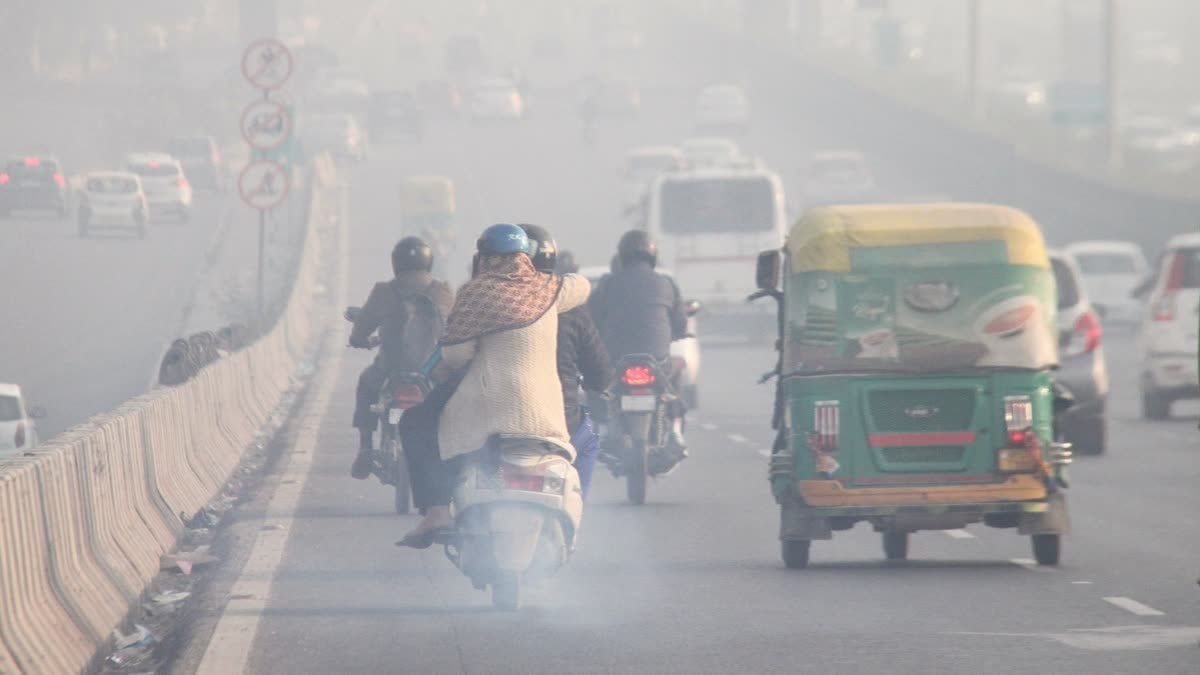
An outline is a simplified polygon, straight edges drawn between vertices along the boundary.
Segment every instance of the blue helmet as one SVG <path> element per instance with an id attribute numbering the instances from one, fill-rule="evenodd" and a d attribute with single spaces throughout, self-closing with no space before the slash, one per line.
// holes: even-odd
<path id="1" fill-rule="evenodd" d="M 525 231 L 517 225 L 503 223 L 490 226 L 483 232 L 477 242 L 477 251 L 481 256 L 504 255 L 519 253 L 531 254 L 531 248 L 530 241 Z"/>

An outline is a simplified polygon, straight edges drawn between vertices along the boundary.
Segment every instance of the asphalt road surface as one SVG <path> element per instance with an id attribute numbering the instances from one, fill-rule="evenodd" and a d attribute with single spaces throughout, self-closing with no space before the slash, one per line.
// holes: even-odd
<path id="1" fill-rule="evenodd" d="M 357 436 L 349 426 L 355 380 L 369 355 L 343 354 L 331 390 L 314 392 L 302 419 L 320 421 L 296 440 L 291 459 L 309 468 L 278 481 L 298 496 L 280 512 L 264 508 L 262 499 L 235 517 L 252 540 L 265 522 L 287 521 L 287 542 L 276 566 L 253 560 L 246 573 L 265 590 L 261 597 L 228 599 L 226 592 L 242 570 L 224 569 L 174 669 L 185 673 L 233 660 L 254 673 L 404 672 L 419 673 L 724 673 L 729 672 L 1196 673 L 1200 663 L 1200 550 L 1200 481 L 1195 405 L 1179 404 L 1175 420 L 1150 424 L 1137 418 L 1136 360 L 1128 335 L 1112 334 L 1107 345 L 1113 382 L 1109 454 L 1076 462 L 1070 496 L 1075 533 L 1065 540 L 1063 564 L 1054 570 L 1032 566 L 1028 538 L 984 527 L 914 534 L 907 564 L 885 563 L 879 536 L 863 525 L 814 546 L 809 570 L 785 571 L 779 558 L 778 515 L 766 482 L 770 390 L 753 382 L 774 360 L 766 347 L 710 347 L 705 350 L 701 408 L 690 419 L 691 458 L 672 475 L 651 485 L 647 505 L 627 506 L 622 484 L 598 472 L 575 558 L 554 581 L 527 594 L 522 611 L 500 613 L 434 548 L 420 553 L 391 546 L 417 519 L 393 515 L 390 489 L 347 476 Z M 350 241 L 350 301 L 362 300 L 374 281 L 388 277 L 387 250 L 403 234 L 396 220 L 396 184 L 405 173 L 445 173 L 458 185 L 462 246 L 440 270 L 461 281 L 474 235 L 492 221 L 544 223 L 587 264 L 606 264 L 619 233 L 620 157 L 628 147 L 690 137 L 691 75 L 683 72 L 648 88 L 642 119 L 604 125 L 588 144 L 565 102 L 544 102 L 524 125 L 436 126 L 424 145 L 374 146 L 370 163 L 346 171 Z M 855 147 L 853 134 L 808 125 L 795 83 L 752 90 L 758 116 L 745 146 L 791 177 L 809 152 L 823 147 Z M 941 172 L 883 155 L 877 167 L 884 188 L 897 194 L 954 194 Z M 254 619 L 256 632 L 241 632 L 203 657 L 217 622 L 229 617 Z"/>

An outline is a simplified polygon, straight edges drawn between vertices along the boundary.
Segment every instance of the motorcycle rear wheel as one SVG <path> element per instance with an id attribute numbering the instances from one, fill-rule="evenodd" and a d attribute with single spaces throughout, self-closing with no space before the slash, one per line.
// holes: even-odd
<path id="1" fill-rule="evenodd" d="M 498 571 L 491 584 L 493 605 L 497 610 L 514 611 L 520 607 L 520 577 L 517 572 L 507 571 Z"/>
<path id="2" fill-rule="evenodd" d="M 627 497 L 630 503 L 636 505 L 641 505 L 645 503 L 646 497 L 647 467 L 647 447 L 644 439 L 631 439 L 624 465 L 624 471 L 626 475 L 627 491 Z"/>
<path id="3" fill-rule="evenodd" d="M 393 438 L 388 441 L 389 456 L 392 466 L 392 481 L 394 489 L 394 505 L 397 515 L 406 515 L 410 513 L 411 503 L 411 487 L 406 462 L 397 439 Z"/>

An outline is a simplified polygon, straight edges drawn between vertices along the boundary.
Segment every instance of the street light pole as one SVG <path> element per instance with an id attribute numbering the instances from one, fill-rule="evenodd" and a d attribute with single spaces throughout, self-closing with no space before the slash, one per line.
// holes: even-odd
<path id="1" fill-rule="evenodd" d="M 967 52 L 967 88 L 969 112 L 971 116 L 978 118 L 982 116 L 980 72 L 981 61 L 980 30 L 980 12 L 981 0 L 968 0 L 967 11 L 967 33 L 968 37 Z"/>
<path id="2" fill-rule="evenodd" d="M 1104 0 L 1102 19 L 1103 23 L 1104 49 L 1103 64 L 1107 112 L 1106 119 L 1106 139 L 1109 168 L 1116 170 L 1122 166 L 1123 160 L 1120 138 L 1119 79 L 1118 75 L 1119 55 L 1119 37 L 1117 28 L 1118 14 L 1118 0 Z"/>

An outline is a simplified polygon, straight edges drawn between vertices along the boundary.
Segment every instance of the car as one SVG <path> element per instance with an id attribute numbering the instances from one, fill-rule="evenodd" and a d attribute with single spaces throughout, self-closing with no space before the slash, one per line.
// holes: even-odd
<path id="1" fill-rule="evenodd" d="M 199 136 L 181 137 L 168 141 L 166 148 L 169 154 L 179 160 L 189 181 L 196 187 L 216 191 L 223 189 L 225 178 L 225 167 L 217 144 L 211 136 Z"/>
<path id="2" fill-rule="evenodd" d="M 516 86 L 511 80 L 503 79 L 482 80 L 471 89 L 468 108 L 470 116 L 477 121 L 493 120 L 514 121 L 520 120 L 524 116 L 525 106 L 523 98 Z"/>
<path id="3" fill-rule="evenodd" d="M 868 162 L 864 154 L 853 150 L 833 150 L 814 153 L 803 171 L 803 179 L 804 185 L 801 191 L 806 207 L 838 203 L 859 203 L 872 200 L 875 190 L 876 184 Z"/>
<path id="4" fill-rule="evenodd" d="M 1106 323 L 1135 325 L 1141 319 L 1142 305 L 1131 293 L 1146 276 L 1146 261 L 1140 246 L 1132 242 L 1116 241 L 1079 241 L 1064 247 L 1077 260 L 1090 300 Z"/>
<path id="5" fill-rule="evenodd" d="M 1162 173 L 1183 173 L 1196 169 L 1200 162 L 1195 141 L 1187 130 L 1166 117 L 1151 115 L 1140 115 L 1131 118 L 1123 125 L 1120 132 L 1125 164 L 1135 170 L 1146 170 Z"/>
<path id="6" fill-rule="evenodd" d="M 701 362 L 700 344 L 696 334 L 697 323 L 695 316 L 688 316 L 688 337 L 672 342 L 670 350 L 672 359 L 682 366 L 682 391 L 678 392 L 689 408 L 694 409 L 699 406 L 699 391 L 698 384 Z M 610 271 L 609 267 L 595 266 L 580 268 L 579 273 L 590 281 L 594 288 Z M 658 268 L 659 273 L 672 277 L 671 272 Z"/>
<path id="7" fill-rule="evenodd" d="M 60 217 L 66 217 L 69 213 L 71 198 L 71 189 L 61 164 L 55 157 L 31 155 L 9 159 L 0 171 L 0 216 L 7 216 L 14 210 L 51 210 Z"/>
<path id="8" fill-rule="evenodd" d="M 35 420 L 44 416 L 45 412 L 39 408 L 27 408 L 21 389 L 18 385 L 9 383 L 0 383 L 0 457 L 17 454 L 35 447 L 39 442 Z"/>
<path id="9" fill-rule="evenodd" d="M 361 162 L 365 161 L 367 156 L 367 141 L 363 131 L 354 115 L 343 113 L 321 113 L 307 118 L 302 127 L 302 141 L 307 151 L 315 153 L 325 151 L 336 157 Z"/>
<path id="10" fill-rule="evenodd" d="M 615 118 L 625 118 L 637 116 L 641 107 L 641 93 L 638 86 L 630 82 L 604 81 L 598 84 L 593 93 L 593 99 L 595 103 L 595 110 L 598 115 Z"/>
<path id="11" fill-rule="evenodd" d="M 146 226 L 149 216 L 149 207 L 140 176 L 130 172 L 105 171 L 89 173 L 85 176 L 77 210 L 78 230 L 80 237 L 87 238 L 91 230 L 99 226 L 120 227 L 134 230 L 140 239 L 146 236 Z"/>
<path id="12" fill-rule="evenodd" d="M 403 136 L 408 136 L 418 140 L 423 139 L 424 127 L 423 117 L 415 96 L 410 91 L 378 91 L 373 94 L 369 115 L 369 120 L 371 137 L 378 140 Z"/>
<path id="13" fill-rule="evenodd" d="M 1151 275 L 1134 293 L 1149 301 L 1138 331 L 1142 409 L 1143 417 L 1154 420 L 1166 419 L 1170 416 L 1172 403 L 1177 400 L 1200 397 L 1197 354 L 1200 337 L 1200 233 L 1190 233 L 1173 237 Z"/>
<path id="14" fill-rule="evenodd" d="M 719 168 L 737 165 L 745 161 L 745 157 L 736 142 L 727 138 L 696 138 L 685 141 L 679 146 L 689 169 Z"/>
<path id="15" fill-rule="evenodd" d="M 634 149 L 627 153 L 622 173 L 626 187 L 626 205 L 636 205 L 641 202 L 654 179 L 663 172 L 683 170 L 686 166 L 684 155 L 677 146 L 647 146 Z"/>
<path id="16" fill-rule="evenodd" d="M 427 80 L 418 83 L 415 88 L 416 97 L 421 110 L 427 114 L 436 117 L 455 117 L 459 115 L 461 104 L 461 96 L 457 88 L 451 82 L 444 80 Z"/>
<path id="17" fill-rule="evenodd" d="M 1101 454 L 1106 451 L 1107 433 L 1106 405 L 1109 391 L 1109 380 L 1102 342 L 1103 332 L 1099 315 L 1089 301 L 1077 261 L 1066 251 L 1050 250 L 1049 255 L 1057 289 L 1057 316 L 1059 340 L 1059 368 L 1055 373 L 1055 382 L 1067 390 L 1074 399 L 1074 404 L 1056 420 L 1060 435 L 1071 444 L 1077 454 Z"/>
<path id="18" fill-rule="evenodd" d="M 125 159 L 125 170 L 137 175 L 140 179 L 149 209 L 149 218 L 153 221 L 164 215 L 174 216 L 181 223 L 189 223 L 193 201 L 193 191 L 180 162 L 169 154 L 152 152 L 141 152 L 128 154 Z"/>
<path id="19" fill-rule="evenodd" d="M 750 106 L 748 98 L 742 89 L 735 85 L 726 84 L 705 87 L 698 96 L 695 105 L 695 121 L 697 128 L 705 130 L 729 130 L 737 132 L 744 132 L 750 124 Z"/>

